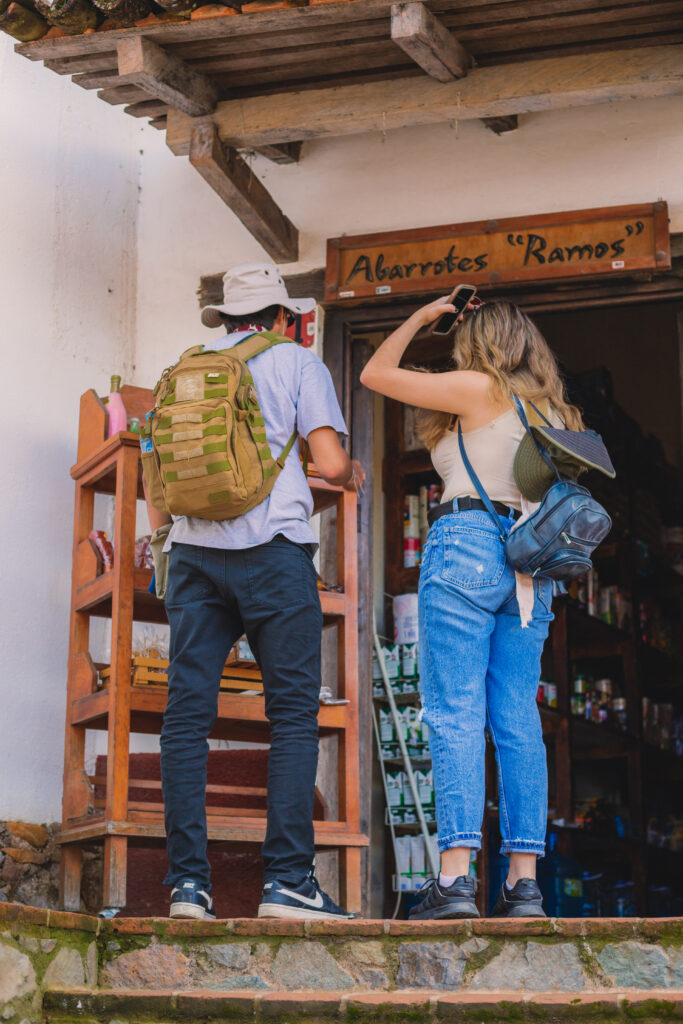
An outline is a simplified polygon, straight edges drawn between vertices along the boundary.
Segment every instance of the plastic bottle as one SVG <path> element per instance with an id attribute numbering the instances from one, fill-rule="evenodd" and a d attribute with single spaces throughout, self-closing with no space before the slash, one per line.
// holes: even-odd
<path id="1" fill-rule="evenodd" d="M 120 394 L 121 378 L 119 375 L 112 375 L 111 380 L 111 389 L 107 404 L 108 414 L 108 439 L 121 431 L 126 431 L 127 427 L 127 414 Z"/>

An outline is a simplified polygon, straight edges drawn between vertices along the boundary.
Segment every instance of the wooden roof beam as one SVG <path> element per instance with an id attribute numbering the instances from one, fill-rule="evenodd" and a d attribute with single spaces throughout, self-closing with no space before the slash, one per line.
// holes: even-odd
<path id="1" fill-rule="evenodd" d="M 215 125 L 206 122 L 193 125 L 189 152 L 190 162 L 268 253 L 276 263 L 294 263 L 298 258 L 298 230 L 283 213 L 260 181 L 236 151 L 221 142 Z"/>
<path id="2" fill-rule="evenodd" d="M 465 76 L 472 63 L 471 57 L 460 43 L 422 2 L 402 2 L 393 4 L 391 8 L 391 39 L 430 76 L 441 82 L 447 82 Z"/>
<path id="3" fill-rule="evenodd" d="M 683 45 L 668 45 L 531 60 L 526 62 L 474 68 L 465 78 L 445 84 L 428 77 L 392 80 L 267 95 L 220 102 L 212 116 L 221 139 L 231 147 L 251 149 L 291 141 L 391 130 L 405 127 L 576 107 L 607 102 L 683 94 Z M 188 154 L 193 121 L 177 110 L 169 110 L 166 142 L 175 154 Z"/>
<path id="4" fill-rule="evenodd" d="M 182 60 L 167 53 L 155 43 L 140 35 L 120 40 L 117 44 L 118 78 L 112 85 L 137 85 L 149 95 L 190 116 L 197 116 L 210 113 L 215 109 L 218 96 L 215 86 L 208 77 L 189 68 Z"/>

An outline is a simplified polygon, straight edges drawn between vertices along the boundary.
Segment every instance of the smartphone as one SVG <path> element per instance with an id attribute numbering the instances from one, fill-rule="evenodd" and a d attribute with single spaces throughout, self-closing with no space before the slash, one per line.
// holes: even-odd
<path id="1" fill-rule="evenodd" d="M 458 318 L 476 294 L 476 287 L 471 285 L 461 284 L 456 286 L 450 296 L 446 299 L 446 303 L 451 304 L 455 306 L 455 312 L 443 314 L 432 328 L 432 334 L 446 335 L 451 331 L 457 322 Z"/>

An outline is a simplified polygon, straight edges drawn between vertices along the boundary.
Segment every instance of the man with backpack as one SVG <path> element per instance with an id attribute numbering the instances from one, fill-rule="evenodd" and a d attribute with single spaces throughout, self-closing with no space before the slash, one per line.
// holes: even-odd
<path id="1" fill-rule="evenodd" d="M 245 631 L 262 671 L 266 713 L 272 730 L 268 772 L 267 830 L 263 846 L 264 888 L 258 914 L 264 917 L 336 919 L 350 916 L 321 890 L 314 873 L 313 805 L 317 765 L 322 615 L 313 558 L 316 545 L 310 522 L 312 499 L 299 456 L 299 440 L 306 441 L 318 472 L 328 482 L 359 491 L 365 476 L 361 465 L 349 458 L 338 437 L 347 432 L 329 372 L 318 356 L 282 335 L 295 316 L 314 309 L 314 299 L 291 300 L 276 266 L 269 264 L 245 264 L 225 273 L 223 305 L 204 307 L 201 321 L 208 327 L 224 326 L 228 334 L 187 353 L 163 376 L 156 390 L 156 406 L 142 441 L 146 488 L 153 503 L 149 522 L 167 536 L 168 572 L 165 600 L 171 630 L 168 702 L 161 737 L 161 759 L 169 869 L 165 882 L 172 886 L 170 917 L 213 918 L 205 811 L 207 739 L 216 716 L 221 671 L 231 647 Z"/>

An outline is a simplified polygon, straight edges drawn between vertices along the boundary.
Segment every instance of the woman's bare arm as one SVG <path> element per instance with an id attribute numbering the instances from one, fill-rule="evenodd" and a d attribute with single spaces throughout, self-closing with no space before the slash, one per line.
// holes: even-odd
<path id="1" fill-rule="evenodd" d="M 366 365 L 361 375 L 361 382 L 370 389 L 391 398 L 420 408 L 436 410 L 458 414 L 464 414 L 477 405 L 489 394 L 490 380 L 487 375 L 476 371 L 454 371 L 430 374 L 400 368 L 400 360 L 418 330 L 435 321 L 445 313 L 454 312 L 454 307 L 442 298 L 418 310 L 385 339 Z"/>

